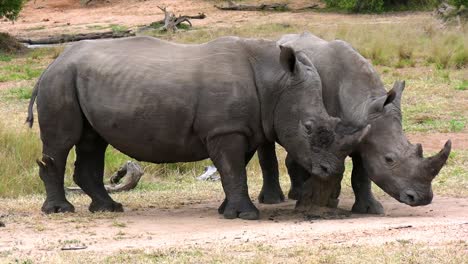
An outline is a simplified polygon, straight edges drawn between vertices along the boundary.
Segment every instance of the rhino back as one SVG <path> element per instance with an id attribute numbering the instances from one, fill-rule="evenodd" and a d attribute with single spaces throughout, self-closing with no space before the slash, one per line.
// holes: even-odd
<path id="1" fill-rule="evenodd" d="M 156 162 L 189 161 L 207 158 L 205 143 L 208 138 L 224 133 L 243 133 L 254 138 L 251 146 L 262 137 L 259 105 L 252 71 L 235 38 L 224 38 L 201 45 L 187 45 L 175 44 L 151 38 L 144 37 L 115 40 L 83 42 L 70 51 L 69 59 L 76 73 L 76 89 L 82 112 L 93 128 L 109 143 L 123 152 L 138 159 Z"/>

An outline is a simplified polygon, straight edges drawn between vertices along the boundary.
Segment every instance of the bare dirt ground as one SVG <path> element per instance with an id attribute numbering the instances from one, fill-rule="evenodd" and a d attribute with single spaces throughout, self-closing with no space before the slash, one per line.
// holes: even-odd
<path id="1" fill-rule="evenodd" d="M 444 145 L 449 138 L 452 142 L 452 147 L 455 149 L 464 150 L 468 149 L 468 133 L 408 133 L 407 136 L 411 143 L 420 143 L 426 151 L 439 151 Z"/>
<path id="2" fill-rule="evenodd" d="M 186 247 L 195 245 L 209 247 L 229 244 L 260 243 L 268 245 L 283 246 L 294 244 L 359 244 L 380 245 L 387 242 L 403 241 L 416 242 L 439 243 L 455 241 L 466 241 L 468 237 L 468 200 L 464 199 L 436 197 L 430 206 L 411 208 L 392 200 L 383 200 L 387 212 L 384 216 L 354 215 L 340 219 L 307 219 L 293 212 L 294 205 L 291 201 L 278 205 L 259 205 L 262 215 L 259 221 L 226 220 L 217 214 L 218 203 L 207 203 L 186 206 L 179 209 L 146 209 L 126 212 L 111 220 L 107 219 L 80 220 L 71 214 L 51 218 L 35 211 L 27 215 L 8 216 L 7 226 L 1 230 L 0 243 L 0 251 L 12 251 L 24 256 L 31 255 L 50 255 L 65 248 L 75 246 L 85 246 L 84 251 L 98 252 L 102 254 L 112 254 L 120 250 L 165 248 L 176 246 Z M 341 208 L 350 209 L 352 202 L 349 198 L 342 202 Z"/>
<path id="3" fill-rule="evenodd" d="M 148 24 L 162 19 L 165 15 L 157 6 L 167 6 L 169 10 L 178 14 L 195 15 L 201 11 L 207 15 L 207 19 L 191 21 L 197 26 L 233 27 L 249 23 L 253 21 L 262 21 L 266 23 L 281 23 L 290 18 L 300 25 L 302 21 L 324 25 L 332 26 L 350 16 L 344 14 L 324 13 L 319 15 L 313 12 L 300 13 L 250 12 L 231 12 L 221 11 L 215 8 L 214 4 L 223 5 L 218 1 L 208 1 L 186 0 L 181 1 L 163 0 L 132 1 L 128 0 L 105 1 L 96 1 L 85 8 L 79 5 L 79 1 L 73 0 L 36 0 L 27 2 L 17 22 L 13 23 L 5 21 L 0 23 L 0 31 L 5 31 L 15 36 L 33 38 L 66 33 L 82 33 L 91 31 L 96 32 L 110 25 L 124 25 L 130 28 Z M 413 13 L 409 16 L 405 13 L 394 15 L 383 15 L 379 16 L 367 15 L 353 16 L 352 24 L 387 23 L 403 24 L 410 19 L 416 17 L 428 17 L 427 13 Z M 291 1 L 290 7 L 295 8 L 309 6 L 316 1 L 301 1 Z M 275 2 L 271 0 L 262 1 L 262 3 Z M 252 3 L 261 1 L 252 0 Z"/>

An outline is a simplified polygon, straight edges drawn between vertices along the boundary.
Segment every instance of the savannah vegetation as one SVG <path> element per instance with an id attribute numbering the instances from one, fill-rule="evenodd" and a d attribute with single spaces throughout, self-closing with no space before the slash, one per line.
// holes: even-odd
<path id="1" fill-rule="evenodd" d="M 328 40 L 339 38 L 349 42 L 376 67 L 388 88 L 397 79 L 407 80 L 407 88 L 403 96 L 403 126 L 406 133 L 468 133 L 468 24 L 461 28 L 449 27 L 441 31 L 438 24 L 431 16 L 416 16 L 402 24 L 395 20 L 388 23 L 368 23 L 365 17 L 360 17 L 359 23 L 352 23 L 356 17 L 348 17 L 334 24 L 315 23 L 304 20 L 289 20 L 279 23 L 254 20 L 250 23 L 231 27 L 204 26 L 174 33 L 164 33 L 149 30 L 146 34 L 181 43 L 202 43 L 220 36 L 233 35 L 248 37 L 275 39 L 284 34 L 300 32 L 306 30 Z M 62 52 L 63 46 L 30 50 L 23 53 L 0 51 L 0 204 L 5 212 L 20 212 L 39 211 L 44 198 L 44 186 L 38 175 L 38 167 L 35 161 L 41 154 L 37 120 L 31 130 L 24 123 L 27 108 L 33 87 L 41 72 Z M 145 174 L 137 188 L 131 192 L 113 194 L 116 201 L 125 201 L 124 207 L 141 208 L 150 204 L 158 208 L 177 208 L 185 204 L 224 198 L 220 182 L 200 182 L 195 179 L 210 162 L 202 161 L 193 163 L 159 164 L 143 163 Z M 332 246 L 291 249 L 271 254 L 270 248 L 260 245 L 254 248 L 258 263 L 268 263 L 268 259 L 292 259 L 302 262 L 314 254 L 317 263 L 342 262 L 339 252 L 351 258 L 388 262 L 400 261 L 416 263 L 453 260 L 453 264 L 462 261 L 467 244 L 456 244 L 441 248 L 427 248 L 427 245 L 411 244 L 403 242 L 377 247 L 359 246 L 352 249 Z M 149 254 L 139 251 L 120 253 L 111 257 L 100 256 L 98 261 L 113 263 L 121 261 L 140 260 L 144 262 L 186 262 L 196 257 L 204 262 L 224 262 L 229 260 L 234 263 L 246 261 L 241 253 L 226 257 L 222 248 L 208 253 L 196 248 L 163 250 Z M 447 164 L 433 183 L 435 195 L 461 197 L 468 197 L 468 150 L 458 149 L 455 145 Z M 256 156 L 248 165 L 249 192 L 254 200 L 261 189 L 261 173 Z M 107 179 L 129 158 L 109 146 L 106 155 L 105 175 Z M 327 5 L 354 12 L 357 0 L 325 0 Z M 4 9 L 3 1 L 17 3 L 12 7 L 21 8 L 20 0 L 0 0 L 0 16 L 15 19 L 18 9 Z M 289 182 L 284 164 L 285 151 L 279 151 L 281 182 L 284 191 L 289 190 Z M 387 10 L 389 3 L 397 1 L 371 0 L 372 5 L 361 11 L 381 12 Z M 350 178 L 351 164 L 348 159 L 346 174 L 342 184 L 344 196 L 352 197 Z M 65 183 L 66 187 L 74 185 L 72 178 L 74 155 L 73 151 L 69 154 Z M 90 202 L 86 196 L 72 195 L 69 200 L 74 204 L 84 206 Z M 64 253 L 56 256 L 57 260 L 84 260 L 88 256 L 79 254 L 71 256 Z M 127 29 L 126 25 L 109 24 L 112 30 Z M 375 185 L 376 196 L 386 196 Z M 466 0 L 452 0 L 457 5 L 466 4 Z M 245 248 L 237 246 L 233 252 L 245 252 Z M 433 5 L 431 0 L 414 1 Z M 96 217 L 114 217 L 104 214 L 96 214 Z"/>
<path id="2" fill-rule="evenodd" d="M 183 43 L 202 43 L 220 36 L 235 35 L 247 37 L 276 38 L 285 33 L 299 32 L 304 28 L 326 39 L 343 39 L 351 43 L 362 55 L 371 60 L 381 75 L 386 85 L 390 86 L 395 79 L 406 79 L 408 84 L 403 101 L 404 118 L 403 123 L 406 132 L 467 132 L 467 108 L 466 101 L 468 54 L 468 31 L 461 32 L 456 29 L 441 31 L 434 25 L 421 21 L 410 27 L 396 27 L 392 25 L 381 24 L 352 26 L 347 24 L 336 25 L 330 28 L 325 25 L 273 24 L 258 24 L 246 27 L 224 28 L 203 28 L 172 34 L 165 34 L 155 31 L 153 35 Z M 32 130 L 27 129 L 23 122 L 33 85 L 41 73 L 50 62 L 60 54 L 62 47 L 34 49 L 21 55 L 0 53 L 0 83 L 8 88 L 0 90 L 0 99 L 3 117 L 0 121 L 0 195 L 4 197 L 17 197 L 22 195 L 44 193 L 42 183 L 37 175 L 38 169 L 34 160 L 40 156 L 40 143 L 38 133 L 37 122 Z M 171 182 L 173 177 L 180 177 L 182 181 L 195 185 L 199 184 L 193 179 L 210 162 L 205 161 L 197 163 L 157 165 L 145 163 L 146 171 L 141 187 L 147 189 L 159 189 L 164 181 Z M 459 190 L 454 193 L 467 193 L 468 188 L 461 188 L 468 184 L 466 161 L 467 153 L 463 150 L 455 150 L 449 161 L 449 165 L 436 180 L 436 188 L 445 177 Z M 106 162 L 106 176 L 112 174 L 128 157 L 109 147 Z M 257 193 L 260 182 L 260 172 L 256 161 L 251 161 L 250 179 L 257 182 L 251 189 L 253 193 Z M 71 178 L 74 156 L 71 151 L 67 171 L 66 184 L 73 185 Z M 463 172 L 460 179 L 450 179 L 451 169 Z M 286 175 L 285 167 L 281 167 L 282 174 Z M 287 186 L 287 178 L 283 177 L 284 182 Z"/>

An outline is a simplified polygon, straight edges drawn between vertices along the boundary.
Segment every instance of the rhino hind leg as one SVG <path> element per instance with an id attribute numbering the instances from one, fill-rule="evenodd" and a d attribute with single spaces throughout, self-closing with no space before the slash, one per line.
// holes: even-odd
<path id="1" fill-rule="evenodd" d="M 239 218 L 249 220 L 254 220 L 259 218 L 259 212 L 252 202 L 248 194 L 246 171 L 245 167 L 246 161 L 245 157 L 249 155 L 247 149 L 247 140 L 243 135 L 237 134 L 228 134 L 211 138 L 207 144 L 209 155 L 213 162 L 220 172 L 222 184 L 226 196 L 225 200 L 218 210 L 218 212 L 222 213 L 226 219 L 230 219 Z"/>
<path id="2" fill-rule="evenodd" d="M 106 211 L 113 212 L 122 212 L 123 210 L 122 204 L 115 202 L 109 195 L 105 189 L 103 181 L 104 169 L 104 163 L 105 153 L 108 143 L 101 138 L 87 122 L 85 123 L 80 140 L 76 146 L 76 155 L 75 168 L 73 178 L 75 182 L 85 193 L 91 197 L 92 201 L 89 207 L 90 212 Z"/>
<path id="3" fill-rule="evenodd" d="M 39 168 L 39 175 L 45 186 L 46 194 L 46 199 L 42 207 L 42 211 L 47 214 L 51 213 L 72 212 L 75 210 L 72 204 L 66 200 L 64 185 L 64 176 L 67 158 L 71 149 L 80 139 L 82 128 L 82 115 L 78 103 L 70 98 L 66 100 L 60 96 L 60 93 L 55 93 L 55 89 L 47 89 L 50 88 L 46 86 L 41 88 L 42 96 L 41 100 L 38 104 L 39 123 L 42 143 L 42 158 L 37 161 Z"/>
<path id="4" fill-rule="evenodd" d="M 263 185 L 260 193 L 258 199 L 260 203 L 267 204 L 276 204 L 284 202 L 285 198 L 279 182 L 279 175 L 278 164 L 275 149 L 275 143 L 271 142 L 259 147 L 258 152 L 259 161 L 261 166 L 263 178 Z"/>
<path id="5" fill-rule="evenodd" d="M 43 181 L 45 186 L 47 197 L 41 209 L 45 214 L 56 213 L 74 212 L 75 210 L 73 205 L 66 199 L 64 189 L 64 175 L 67 156 L 71 147 L 67 150 L 64 149 L 57 151 L 44 147 L 44 153 L 42 159 L 37 161 L 40 168 L 39 173 L 40 177 Z"/>
<path id="6" fill-rule="evenodd" d="M 372 192 L 371 187 L 371 182 L 362 164 L 361 156 L 357 155 L 352 156 L 353 165 L 353 169 L 351 178 L 352 186 L 355 196 L 355 202 L 352 208 L 352 213 L 373 214 L 384 214 L 384 209 L 380 202 L 376 200 Z"/>

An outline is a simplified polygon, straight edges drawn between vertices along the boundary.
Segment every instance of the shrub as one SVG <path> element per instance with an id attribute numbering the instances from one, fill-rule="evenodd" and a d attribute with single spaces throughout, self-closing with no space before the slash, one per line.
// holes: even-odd
<path id="1" fill-rule="evenodd" d="M 330 7 L 337 8 L 353 12 L 382 12 L 383 10 L 384 0 L 325 0 L 325 2 L 329 8 Z"/>
<path id="2" fill-rule="evenodd" d="M 19 14 L 23 4 L 23 0 L 0 0 L 0 18 L 5 17 L 11 20 L 15 20 Z"/>
<path id="3" fill-rule="evenodd" d="M 457 7 L 460 7 L 461 5 L 465 5 L 463 6 L 468 7 L 468 0 L 449 0 L 449 2 L 452 6 L 453 5 Z"/>
<path id="4" fill-rule="evenodd" d="M 377 13 L 390 10 L 403 8 L 404 9 L 413 9 L 428 8 L 432 8 L 439 3 L 439 0 L 324 0 L 327 6 L 328 7 L 342 9 L 351 12 L 361 13 L 362 12 L 373 12 Z M 467 0 L 452 0 L 455 1 L 466 2 Z"/>

